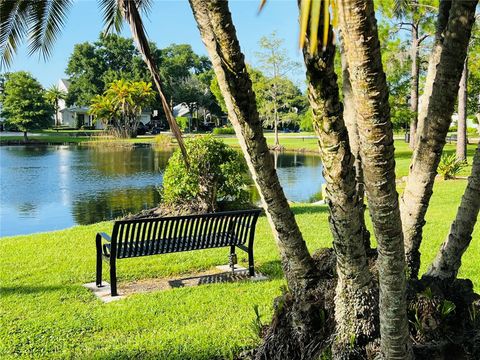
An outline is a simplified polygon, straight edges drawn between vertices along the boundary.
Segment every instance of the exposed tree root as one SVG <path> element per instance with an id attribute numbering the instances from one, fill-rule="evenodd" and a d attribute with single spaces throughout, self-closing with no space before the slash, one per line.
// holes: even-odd
<path id="1" fill-rule="evenodd" d="M 275 312 L 271 324 L 262 332 L 263 342 L 256 350 L 245 354 L 239 358 L 260 360 L 273 359 L 376 359 L 379 355 L 379 344 L 378 331 L 374 331 L 372 335 L 359 339 L 352 338 L 351 345 L 340 349 L 335 344 L 336 333 L 334 308 L 336 282 L 335 265 L 335 256 L 332 249 L 322 249 L 315 254 L 314 258 L 322 274 L 322 278 L 315 289 L 308 290 L 302 298 L 294 299 L 291 293 L 286 293 L 275 300 L 274 307 Z M 480 359 L 480 295 L 474 293 L 472 282 L 468 280 L 441 281 L 430 278 L 409 281 L 407 291 L 410 332 L 416 359 L 434 360 L 439 359 Z M 375 254 L 371 252 L 370 256 L 372 269 L 374 273 Z"/>

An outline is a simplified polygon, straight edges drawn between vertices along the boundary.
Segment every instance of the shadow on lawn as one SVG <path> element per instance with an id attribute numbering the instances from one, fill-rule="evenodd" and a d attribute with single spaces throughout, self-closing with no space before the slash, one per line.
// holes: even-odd
<path id="1" fill-rule="evenodd" d="M 325 205 L 300 205 L 298 206 L 292 206 L 292 210 L 295 215 L 310 214 L 317 214 L 328 213 L 328 207 Z"/>
<path id="2" fill-rule="evenodd" d="M 269 261 L 264 263 L 260 265 L 256 268 L 260 273 L 268 277 L 270 279 L 268 280 L 277 279 L 282 279 L 284 276 L 280 260 L 272 260 L 274 261 Z"/>
<path id="3" fill-rule="evenodd" d="M 62 285 L 57 285 L 35 286 L 23 286 L 0 286 L 0 296 L 17 295 L 22 295 L 39 294 L 48 292 L 63 291 L 67 291 L 74 287 Z"/>

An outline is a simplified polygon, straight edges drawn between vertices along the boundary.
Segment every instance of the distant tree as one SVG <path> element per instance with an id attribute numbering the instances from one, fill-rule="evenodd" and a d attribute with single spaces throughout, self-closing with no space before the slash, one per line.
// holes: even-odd
<path id="1" fill-rule="evenodd" d="M 250 66 L 246 66 L 252 82 L 252 86 L 256 96 L 256 103 L 259 114 L 264 126 L 270 126 L 275 127 L 275 120 L 278 126 L 281 124 L 297 123 L 301 121 L 301 116 L 307 108 L 307 99 L 297 86 L 291 81 L 285 77 L 279 78 L 274 80 L 265 76 L 263 72 Z M 224 112 L 228 112 L 216 78 L 213 78 L 210 87 L 211 92 L 214 94 L 218 103 Z"/>
<path id="2" fill-rule="evenodd" d="M 152 101 L 154 97 L 154 93 L 151 83 L 141 82 L 136 82 L 129 80 L 117 80 L 112 83 L 102 96 L 98 95 L 92 99 L 90 113 L 96 116 L 99 120 L 103 121 L 106 125 L 110 126 L 114 135 L 121 138 L 128 138 L 135 137 L 140 121 L 140 116 L 142 112 L 142 108 L 149 105 Z"/>
<path id="3" fill-rule="evenodd" d="M 105 34 L 101 33 L 98 40 L 92 44 L 87 42 L 75 45 L 73 52 L 70 56 L 65 72 L 69 77 L 70 84 L 67 104 L 70 105 L 88 106 L 93 97 L 102 93 L 106 90 L 110 83 L 119 79 L 125 79 L 139 81 L 148 81 L 149 75 L 132 40 L 113 34 Z"/>
<path id="4" fill-rule="evenodd" d="M 418 119 L 418 111 L 420 95 L 420 87 L 421 65 L 422 61 L 421 54 L 421 49 L 423 42 L 433 35 L 435 18 L 437 14 L 438 0 L 380 0 L 376 3 L 386 21 L 390 23 L 392 32 L 397 32 L 401 31 L 407 33 L 406 44 L 406 49 L 409 54 L 410 79 L 410 94 L 409 98 L 411 115 L 410 118 L 410 147 L 415 148 L 415 137 Z"/>
<path id="5" fill-rule="evenodd" d="M 45 91 L 39 82 L 27 72 L 22 71 L 6 74 L 3 91 L 0 97 L 0 101 L 2 104 L 2 110 L 1 114 L 6 120 L 10 124 L 15 126 L 24 133 L 24 141 L 28 142 L 27 131 L 34 129 L 44 128 L 49 127 L 53 113 L 53 108 L 45 99 Z"/>
<path id="6" fill-rule="evenodd" d="M 286 51 L 283 47 L 284 40 L 277 37 L 276 33 L 274 32 L 268 36 L 265 36 L 260 39 L 259 45 L 262 50 L 256 53 L 256 55 L 261 65 L 260 67 L 265 73 L 269 79 L 268 90 L 267 92 L 272 114 L 272 121 L 275 134 L 275 146 L 279 146 L 278 127 L 280 121 L 279 110 L 282 106 L 282 98 L 281 100 L 282 90 L 281 88 L 284 83 L 286 74 L 287 74 L 299 66 L 298 64 L 290 59 Z"/>
<path id="7" fill-rule="evenodd" d="M 52 85 L 45 93 L 45 98 L 49 104 L 53 106 L 55 119 L 55 127 L 59 127 L 58 111 L 59 113 L 59 101 L 61 100 L 65 100 L 67 96 L 67 93 L 59 88 L 57 85 Z"/>
<path id="8" fill-rule="evenodd" d="M 175 103 L 184 103 L 188 106 L 191 120 L 195 117 L 195 111 L 201 107 L 208 108 L 211 104 L 211 99 L 213 96 L 211 93 L 208 85 L 199 79 L 198 75 L 189 75 L 191 76 L 181 79 L 175 83 L 174 83 L 172 96 L 175 100 Z"/>

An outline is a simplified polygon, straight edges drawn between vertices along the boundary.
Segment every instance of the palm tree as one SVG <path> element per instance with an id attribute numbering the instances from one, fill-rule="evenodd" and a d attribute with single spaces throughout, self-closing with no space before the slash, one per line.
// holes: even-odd
<path id="1" fill-rule="evenodd" d="M 436 31 L 435 42 L 430 58 L 429 67 L 424 90 L 424 98 L 419 113 L 416 143 L 404 192 L 401 199 L 402 224 L 404 235 L 407 264 L 411 278 L 417 278 L 420 265 L 420 246 L 422 239 L 422 230 L 425 223 L 425 216 L 433 190 L 435 177 L 454 109 L 460 81 L 462 75 L 472 28 L 475 20 L 475 11 L 478 0 L 460 1 L 440 0 Z"/>
<path id="2" fill-rule="evenodd" d="M 59 113 L 59 101 L 61 100 L 65 100 L 67 95 L 65 91 L 61 90 L 57 85 L 52 85 L 51 87 L 46 90 L 45 96 L 46 100 L 53 106 L 55 113 L 55 127 L 59 127 L 58 111 Z"/>
<path id="3" fill-rule="evenodd" d="M 46 59 L 49 55 L 55 41 L 64 24 L 66 16 L 73 2 L 72 0 L 50 0 L 34 1 L 13 0 L 0 2 L 0 66 L 9 66 L 21 40 L 28 35 L 30 53 L 40 51 Z M 99 0 L 100 6 L 104 14 L 104 21 L 107 31 L 120 31 L 124 20 L 128 23 L 135 42 L 150 72 L 160 97 L 165 114 L 170 127 L 179 145 L 188 168 L 188 158 L 181 132 L 174 118 L 163 92 L 159 72 L 152 55 L 141 17 L 140 12 L 150 10 L 151 0 Z"/>
<path id="4" fill-rule="evenodd" d="M 364 349 L 367 344 L 378 337 L 378 300 L 376 294 L 377 290 L 368 266 L 367 252 L 370 248 L 364 218 L 363 189 L 357 188 L 357 167 L 360 162 L 356 158 L 359 154 L 352 152 L 349 139 L 351 133 L 358 151 L 358 133 L 355 128 L 348 132 L 346 124 L 347 118 L 352 127 L 357 124 L 351 102 L 352 98 L 344 90 L 344 100 L 348 105 L 344 111 L 340 99 L 334 62 L 336 49 L 333 41 L 329 41 L 324 51 L 320 53 L 311 54 L 306 46 L 303 52 L 308 86 L 308 98 L 313 111 L 313 125 L 319 141 L 324 177 L 327 184 L 326 189 L 330 214 L 330 229 L 333 235 L 333 246 L 335 251 L 338 277 L 335 299 L 336 338 L 333 351 L 336 358 L 348 358 L 348 354 L 354 344 L 355 350 Z M 348 69 L 343 78 L 344 87 L 348 87 Z M 304 41 L 310 43 L 309 34 Z M 329 37 L 333 37 L 333 32 L 331 28 Z M 352 345 L 352 336 L 356 341 Z M 316 47 L 322 47 L 321 42 Z"/>
<path id="5" fill-rule="evenodd" d="M 396 192 L 393 134 L 388 97 L 388 88 L 382 64 L 373 0 L 343 0 L 338 3 L 339 18 L 345 54 L 350 69 L 349 74 L 361 147 L 360 150 L 364 173 L 365 187 L 375 234 L 378 244 L 378 257 L 377 264 L 379 276 L 380 302 L 379 308 L 381 353 L 385 359 L 409 359 L 414 356 L 410 345 L 406 301 L 406 290 L 405 263 L 403 237 L 397 191 Z"/>
<path id="6" fill-rule="evenodd" d="M 138 127 L 143 107 L 148 105 L 154 99 L 154 93 L 150 85 L 142 81 L 138 82 L 125 80 L 121 79 L 113 82 L 105 92 L 103 96 L 95 96 L 92 101 L 90 112 L 107 125 L 111 125 L 115 136 L 123 138 L 128 138 L 135 137 Z"/>
<path id="7" fill-rule="evenodd" d="M 466 57 L 464 66 L 460 82 L 459 90 L 458 95 L 458 107 L 457 130 L 456 157 L 457 161 L 466 161 L 467 151 L 467 107 L 468 91 L 467 87 L 468 75 L 469 72 L 468 67 L 468 56 Z"/>

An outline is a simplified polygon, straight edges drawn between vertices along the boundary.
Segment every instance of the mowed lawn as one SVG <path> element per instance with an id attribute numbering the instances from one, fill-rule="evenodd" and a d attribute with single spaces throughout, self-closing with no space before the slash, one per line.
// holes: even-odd
<path id="1" fill-rule="evenodd" d="M 268 276 L 269 281 L 255 282 L 246 281 L 227 284 L 214 284 L 134 295 L 113 303 L 103 304 L 81 285 L 95 280 L 95 257 L 94 236 L 97 231 L 111 232 L 111 221 L 87 226 L 80 226 L 55 232 L 0 238 L 0 358 L 39 358 L 119 359 L 123 358 L 188 359 L 230 359 L 242 350 L 253 346 L 259 342 L 251 325 L 255 317 L 253 306 L 258 305 L 263 322 L 268 322 L 272 313 L 272 303 L 284 284 L 278 252 L 265 216 L 261 216 L 257 227 L 255 251 L 257 270 Z M 179 277 L 211 268 L 228 262 L 228 248 L 123 260 L 118 263 L 119 283 L 148 278 Z M 424 271 L 447 234 L 466 184 L 466 179 L 448 181 L 436 180 L 431 206 L 428 212 L 421 251 Z M 328 212 L 325 206 L 295 204 L 293 209 L 310 250 L 331 245 L 332 238 L 327 223 Z M 480 226 L 476 226 L 472 244 L 465 255 L 460 275 L 471 279 L 480 292 Z M 405 154 L 398 152 L 399 175 L 403 177 L 404 157 L 408 152 L 405 146 Z M 244 265 L 247 257 L 240 251 L 239 259 Z M 108 280 L 107 267 L 104 271 L 104 278 Z"/>

